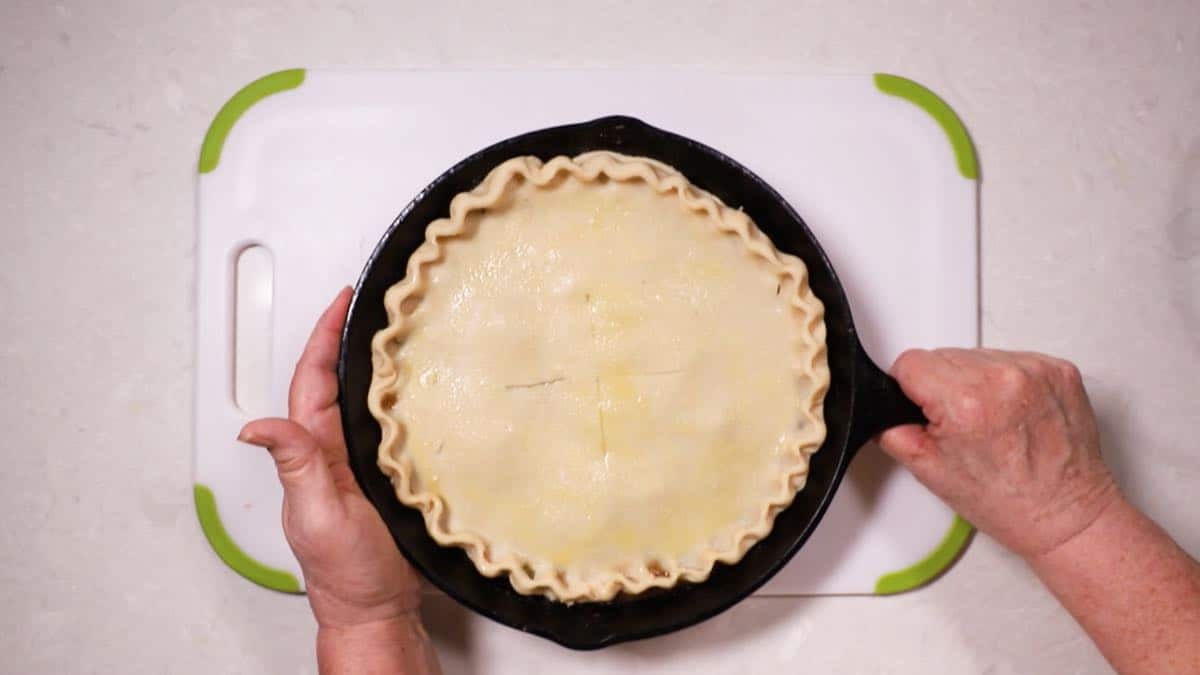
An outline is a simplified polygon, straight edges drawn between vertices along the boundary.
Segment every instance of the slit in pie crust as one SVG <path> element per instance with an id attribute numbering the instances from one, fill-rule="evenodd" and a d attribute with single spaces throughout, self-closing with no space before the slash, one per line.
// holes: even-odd
<path id="1" fill-rule="evenodd" d="M 461 547 L 484 576 L 507 575 L 516 591 L 566 602 L 597 601 L 707 578 L 716 562 L 735 563 L 770 531 L 775 517 L 804 485 L 809 458 L 824 440 L 823 400 L 829 384 L 822 305 L 810 290 L 803 261 L 778 251 L 747 215 L 692 185 L 677 170 L 656 160 L 601 151 L 543 161 L 517 156 L 495 167 L 477 187 L 452 199 L 449 216 L 429 224 L 424 242 L 408 260 L 406 276 L 384 296 L 390 324 L 372 338 L 373 374 L 368 403 L 383 432 L 377 460 L 403 503 L 420 511 L 430 534 L 440 545 Z"/>

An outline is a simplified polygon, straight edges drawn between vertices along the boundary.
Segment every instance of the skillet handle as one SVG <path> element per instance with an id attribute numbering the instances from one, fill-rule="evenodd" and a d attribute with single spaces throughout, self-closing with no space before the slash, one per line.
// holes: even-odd
<path id="1" fill-rule="evenodd" d="M 906 397 L 896 380 L 886 373 L 872 361 L 860 344 L 856 344 L 853 410 L 847 450 L 853 455 L 869 440 L 889 428 L 906 424 L 927 424 L 928 420 L 918 405 Z"/>

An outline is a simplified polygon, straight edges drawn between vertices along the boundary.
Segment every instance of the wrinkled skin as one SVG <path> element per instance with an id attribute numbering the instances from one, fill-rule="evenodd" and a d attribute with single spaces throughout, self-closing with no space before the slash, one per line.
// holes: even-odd
<path id="1" fill-rule="evenodd" d="M 911 425 L 892 428 L 879 437 L 880 444 L 929 488 L 974 525 L 1023 557 L 1032 558 L 1053 550 L 1086 529 L 1119 496 L 1113 477 L 1101 460 L 1096 422 L 1078 370 L 1071 363 L 1039 354 L 988 350 L 941 349 L 932 351 L 915 350 L 902 353 L 891 371 L 907 395 L 922 408 L 930 422 L 926 427 Z"/>

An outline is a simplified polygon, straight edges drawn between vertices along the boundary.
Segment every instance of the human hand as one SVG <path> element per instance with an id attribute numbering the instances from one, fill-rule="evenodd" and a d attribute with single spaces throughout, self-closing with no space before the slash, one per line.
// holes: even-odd
<path id="1" fill-rule="evenodd" d="M 918 479 L 974 525 L 1023 557 L 1033 558 L 1053 550 L 1086 529 L 1113 502 L 1121 499 L 1112 476 L 1101 460 L 1096 422 L 1078 371 L 1071 363 L 1042 355 L 991 350 L 938 349 L 933 351 L 913 350 L 900 355 L 892 369 L 904 392 L 924 410 L 928 426 L 906 425 L 887 430 L 878 438 L 883 449 L 907 467 Z"/>
<path id="2" fill-rule="evenodd" d="M 337 399 L 336 360 L 350 297 L 350 288 L 344 289 L 319 319 L 295 369 L 289 394 L 289 419 L 270 418 L 252 421 L 243 428 L 238 439 L 270 450 L 284 490 L 283 527 L 288 542 L 300 562 L 314 615 L 321 628 L 341 629 L 370 624 L 378 625 L 401 618 L 415 619 L 419 601 L 419 581 L 414 571 L 404 560 L 377 512 L 362 494 L 350 470 Z"/>

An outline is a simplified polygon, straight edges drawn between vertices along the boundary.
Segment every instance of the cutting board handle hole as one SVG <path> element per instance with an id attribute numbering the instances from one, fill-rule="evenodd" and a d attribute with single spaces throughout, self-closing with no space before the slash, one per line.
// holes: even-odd
<path id="1" fill-rule="evenodd" d="M 233 366 L 234 402 L 240 410 L 250 416 L 262 416 L 270 413 L 271 352 L 273 319 L 274 264 L 272 252 L 263 245 L 254 244 L 242 248 L 236 255 L 234 269 L 234 351 Z"/>

